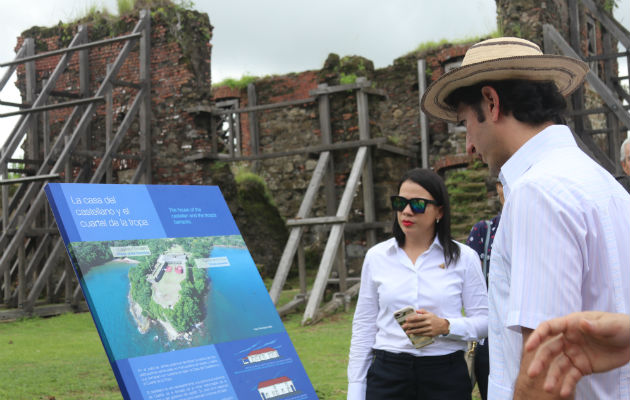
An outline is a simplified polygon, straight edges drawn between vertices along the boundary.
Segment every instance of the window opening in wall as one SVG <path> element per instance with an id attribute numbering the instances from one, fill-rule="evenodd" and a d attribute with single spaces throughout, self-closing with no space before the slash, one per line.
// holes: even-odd
<path id="1" fill-rule="evenodd" d="M 236 113 L 222 113 L 220 114 L 215 114 L 216 122 L 216 133 L 218 140 L 218 146 L 217 153 L 227 153 L 231 155 L 241 154 L 241 142 L 240 119 L 240 114 Z M 215 108 L 219 110 L 231 110 L 239 108 L 239 99 L 229 99 L 215 102 Z"/>
<path id="2" fill-rule="evenodd" d="M 598 55 L 596 23 L 589 14 L 586 21 L 587 35 L 587 57 Z M 598 62 L 595 60 L 589 62 L 589 67 L 594 73 L 598 75 Z"/>

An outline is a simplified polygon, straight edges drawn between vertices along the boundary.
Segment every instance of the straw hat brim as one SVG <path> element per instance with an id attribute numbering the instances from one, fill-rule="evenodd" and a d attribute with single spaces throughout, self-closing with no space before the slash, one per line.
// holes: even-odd
<path id="1" fill-rule="evenodd" d="M 487 81 L 494 81 L 512 79 L 518 79 L 542 81 L 554 81 L 562 96 L 567 96 L 579 87 L 583 82 L 588 70 L 588 65 L 580 60 L 568 57 L 556 55 L 537 55 L 533 56 L 519 56 L 502 58 L 479 62 L 454 69 L 443 75 L 429 86 L 422 97 L 421 106 L 424 112 L 432 116 L 448 122 L 457 122 L 456 112 L 444 102 L 445 98 L 456 89 Z"/>

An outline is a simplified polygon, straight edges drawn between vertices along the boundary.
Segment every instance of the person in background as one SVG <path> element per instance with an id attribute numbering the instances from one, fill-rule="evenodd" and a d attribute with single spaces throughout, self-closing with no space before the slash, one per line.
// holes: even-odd
<path id="1" fill-rule="evenodd" d="M 487 335 L 487 294 L 477 255 L 472 249 L 454 241 L 451 236 L 449 199 L 446 187 L 441 177 L 433 171 L 417 168 L 406 172 L 399 183 L 397 195 L 391 197 L 392 207 L 395 212 L 392 238 L 369 249 L 365 257 L 361 274 L 361 284 L 353 323 L 348 369 L 348 400 L 375 400 L 470 399 L 472 389 L 464 354 L 469 340 L 477 340 Z M 434 342 L 421 348 L 414 348 L 407 334 L 423 335 L 432 338 Z M 401 327 L 394 317 L 394 312 L 410 305 L 414 310 Z M 464 309 L 467 316 L 461 316 Z"/>
<path id="2" fill-rule="evenodd" d="M 630 138 L 626 138 L 622 144 L 620 148 L 620 159 L 621 165 L 623 170 L 626 175 L 630 175 Z"/>
<path id="3" fill-rule="evenodd" d="M 490 220 L 483 220 L 476 223 L 473 227 L 466 242 L 466 244 L 477 252 L 480 258 L 482 271 L 487 284 L 488 281 L 488 272 L 490 268 L 490 260 L 492 245 L 502 212 L 500 212 Z M 487 339 L 482 342 L 478 343 L 475 351 L 474 366 L 475 374 L 480 394 L 483 400 L 487 400 L 487 386 L 489 371 L 489 364 L 488 341 Z M 497 178 L 495 185 L 500 204 L 502 207 L 504 202 L 503 187 L 501 182 Z"/>
<path id="4" fill-rule="evenodd" d="M 626 138 L 622 144 L 620 148 L 620 162 L 623 170 L 623 174 L 616 176 L 617 181 L 630 193 L 630 138 Z"/>
<path id="5" fill-rule="evenodd" d="M 443 75 L 428 88 L 422 99 L 422 108 L 430 115 L 458 123 L 466 128 L 466 145 L 468 154 L 478 154 L 487 163 L 491 173 L 499 175 L 504 187 L 505 202 L 493 245 L 489 278 L 489 331 L 490 375 L 488 381 L 488 398 L 493 400 L 508 399 L 548 399 L 560 395 L 543 390 L 543 374 L 534 379 L 527 374 L 533 355 L 523 351 L 523 346 L 535 328 L 544 321 L 580 311 L 597 310 L 625 314 L 630 308 L 630 196 L 612 176 L 579 148 L 569 127 L 563 123 L 567 95 L 582 84 L 589 67 L 583 61 L 568 57 L 543 53 L 535 43 L 515 37 L 502 37 L 483 41 L 470 46 L 460 66 Z M 576 385 L 576 400 L 628 398 L 630 391 L 630 367 L 626 366 L 615 370 L 585 377 Z"/>

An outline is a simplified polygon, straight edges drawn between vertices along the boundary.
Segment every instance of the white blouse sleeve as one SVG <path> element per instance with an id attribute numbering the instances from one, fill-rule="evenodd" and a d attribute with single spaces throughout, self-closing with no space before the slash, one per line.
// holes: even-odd
<path id="1" fill-rule="evenodd" d="M 348 370 L 348 383 L 349 381 L 347 400 L 361 400 L 365 399 L 366 386 L 366 376 L 373 357 L 372 349 L 377 331 L 377 327 L 375 321 L 378 314 L 378 294 L 370 273 L 370 254 L 369 251 L 366 255 L 362 269 L 361 278 L 361 284 L 352 326 L 352 336 L 350 348 Z"/>
<path id="2" fill-rule="evenodd" d="M 486 285 L 481 268 L 480 268 L 478 255 L 471 249 L 465 246 L 460 246 L 461 252 L 458 263 L 462 263 L 465 269 L 462 296 L 462 301 L 465 313 L 465 316 L 458 318 L 449 318 L 450 328 L 450 332 L 446 337 L 452 339 L 468 341 L 473 340 L 479 340 L 487 336 L 488 332 L 488 298 Z"/>

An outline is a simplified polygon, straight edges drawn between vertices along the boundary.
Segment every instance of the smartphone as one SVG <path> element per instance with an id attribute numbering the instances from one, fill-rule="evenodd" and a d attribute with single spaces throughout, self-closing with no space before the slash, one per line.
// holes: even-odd
<path id="1" fill-rule="evenodd" d="M 426 346 L 435 342 L 432 337 L 415 334 L 407 334 L 412 343 L 414 347 L 418 349 Z M 394 317 L 395 319 L 401 327 L 406 321 L 407 316 L 416 312 L 414 308 L 410 306 L 407 306 L 394 312 Z"/>

